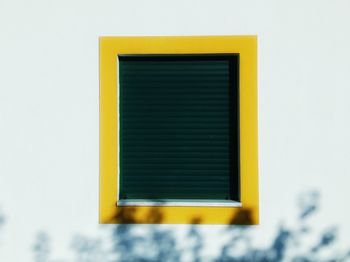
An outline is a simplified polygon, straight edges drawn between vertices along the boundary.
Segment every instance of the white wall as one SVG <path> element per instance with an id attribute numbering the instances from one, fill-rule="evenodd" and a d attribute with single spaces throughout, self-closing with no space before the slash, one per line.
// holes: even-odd
<path id="1" fill-rule="evenodd" d="M 69 243 L 72 235 L 79 232 L 94 235 L 98 232 L 98 126 L 99 122 L 98 65 L 98 37 L 104 35 L 220 35 L 257 34 L 259 38 L 259 137 L 261 225 L 257 227 L 256 242 L 263 244 L 280 219 L 293 220 L 296 213 L 295 202 L 298 193 L 311 189 L 318 189 L 322 194 L 322 209 L 316 224 L 336 223 L 341 226 L 342 244 L 350 244 L 350 212 L 347 208 L 349 196 L 350 114 L 350 47 L 350 2 L 346 0 L 294 0 L 286 1 L 188 0 L 108 1 L 0 0 L 0 205 L 7 218 L 7 223 L 0 235 L 0 261 L 29 261 L 34 234 L 39 230 L 48 230 L 53 240 L 54 256 L 58 258 L 69 257 Z M 221 227 L 204 227 L 205 234 L 218 237 Z M 180 230 L 186 226 L 176 226 Z"/>

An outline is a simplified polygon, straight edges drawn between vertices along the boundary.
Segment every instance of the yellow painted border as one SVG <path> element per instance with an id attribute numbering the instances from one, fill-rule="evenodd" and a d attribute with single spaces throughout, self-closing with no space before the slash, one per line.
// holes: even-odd
<path id="1" fill-rule="evenodd" d="M 168 37 L 100 37 L 100 168 L 100 184 L 99 217 L 100 223 L 150 223 L 183 224 L 195 223 L 208 224 L 259 224 L 258 173 L 257 105 L 257 36 L 193 36 L 173 37 Z M 241 197 L 242 207 L 145 207 L 117 207 L 118 151 L 118 124 L 117 110 L 118 106 L 117 59 L 118 54 L 190 54 L 214 53 L 238 53 L 240 57 L 240 131 Z"/>

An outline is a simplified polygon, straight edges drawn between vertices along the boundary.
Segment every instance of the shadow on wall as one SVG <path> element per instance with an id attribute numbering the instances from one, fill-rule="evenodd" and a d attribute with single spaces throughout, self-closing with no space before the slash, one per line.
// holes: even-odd
<path id="1" fill-rule="evenodd" d="M 116 221 L 117 221 L 122 224 L 137 224 L 142 222 L 138 220 L 136 216 L 137 208 L 135 207 L 125 207 L 121 209 L 118 209 L 116 216 L 111 219 L 111 222 Z M 144 219 L 144 221 L 146 221 L 150 224 L 154 224 L 161 223 L 163 219 L 163 215 L 160 208 L 156 207 L 152 207 L 149 211 Z"/>
<path id="2" fill-rule="evenodd" d="M 245 208 L 241 208 L 232 218 L 229 224 L 234 225 L 249 225 L 253 224 L 252 213 L 253 212 L 249 209 Z"/>
<path id="3" fill-rule="evenodd" d="M 233 225 L 228 225 L 223 233 L 229 239 L 221 248 L 219 256 L 210 260 L 218 262 L 238 261 L 242 262 L 261 261 L 277 262 L 286 260 L 295 262 L 328 261 L 350 261 L 350 249 L 342 252 L 332 253 L 329 257 L 325 257 L 324 250 L 331 250 L 336 243 L 338 234 L 336 226 L 330 226 L 317 235 L 317 240 L 313 243 L 304 240 L 314 233 L 308 219 L 318 211 L 320 194 L 317 192 L 312 192 L 301 195 L 298 201 L 299 211 L 297 221 L 295 226 L 291 227 L 280 225 L 273 236 L 270 244 L 266 247 L 254 247 L 251 234 L 255 227 L 243 226 L 251 223 L 251 211 L 248 209 L 243 209 L 230 220 Z M 137 261 L 183 261 L 185 256 L 185 261 L 208 261 L 208 258 L 203 257 L 202 253 L 204 246 L 204 238 L 201 233 L 200 228 L 196 225 L 201 224 L 201 217 L 196 217 L 191 221 L 193 225 L 189 227 L 187 235 L 189 245 L 185 248 L 179 246 L 173 232 L 169 230 L 165 230 L 153 225 L 148 227 L 149 233 L 140 235 L 134 233 L 134 225 L 119 225 L 114 227 L 111 237 L 113 244 L 113 248 L 112 252 L 116 255 L 118 261 L 126 262 Z M 149 214 L 151 218 L 158 222 L 163 218 L 158 208 L 154 208 Z M 133 217 L 131 212 L 127 214 L 120 213 L 119 216 L 129 219 Z M 131 223 L 137 222 L 134 218 Z"/>
<path id="4" fill-rule="evenodd" d="M 1 208 L 0 210 L 0 229 L 1 229 L 5 222 L 5 218 L 3 214 L 2 213 Z"/>
<path id="5" fill-rule="evenodd" d="M 158 224 L 162 223 L 164 217 L 161 208 L 157 207 L 152 207 L 148 212 L 145 217 L 142 218 L 142 221 L 137 218 L 136 214 L 138 210 L 137 207 L 125 207 L 118 210 L 115 216 L 111 218 L 110 223 L 112 223 L 117 220 L 119 224 Z M 252 211 L 248 208 L 241 208 L 236 212 L 234 213 L 228 224 L 235 225 L 252 225 L 253 223 Z M 199 216 L 194 216 L 188 224 L 201 224 L 203 219 Z"/>
<path id="6" fill-rule="evenodd" d="M 5 218 L 0 208 L 0 232 L 1 232 L 3 225 L 4 227 L 5 222 Z"/>
<path id="7" fill-rule="evenodd" d="M 232 222 L 243 225 L 228 225 L 219 236 L 228 240 L 220 248 L 220 254 L 214 258 L 203 257 L 204 243 L 205 239 L 201 232 L 201 217 L 193 218 L 193 224 L 188 226 L 185 245 L 179 242 L 171 226 L 148 225 L 141 227 L 135 225 L 125 224 L 107 227 L 111 232 L 108 238 L 90 238 L 83 235 L 79 235 L 73 238 L 71 246 L 75 256 L 75 261 L 88 262 L 110 262 L 114 261 L 123 262 L 143 262 L 192 261 L 196 262 L 205 261 L 227 262 L 236 261 L 242 262 L 261 261 L 277 262 L 282 261 L 304 262 L 335 261 L 350 261 L 350 250 L 339 251 L 336 245 L 338 238 L 337 226 L 326 227 L 321 233 L 314 231 L 308 219 L 318 212 L 319 205 L 319 193 L 311 192 L 300 196 L 298 203 L 299 211 L 295 226 L 280 225 L 272 236 L 270 244 L 264 247 L 254 247 L 252 233 L 254 233 L 254 227 L 244 225 L 250 218 L 249 210 L 243 210 L 232 218 Z M 52 260 L 50 254 L 51 247 L 48 235 L 43 232 L 38 234 L 33 248 L 35 261 L 39 262 L 56 261 L 72 261 L 70 260 Z M 119 218 L 126 222 L 135 223 L 134 208 L 118 214 Z M 162 215 L 157 207 L 149 212 L 149 219 L 155 223 L 162 221 Z M 310 239 L 316 239 L 313 243 Z"/>
<path id="8" fill-rule="evenodd" d="M 34 260 L 37 262 L 44 262 L 49 261 L 50 251 L 50 240 L 48 234 L 44 232 L 40 232 L 36 234 L 34 246 L 33 244 Z"/>

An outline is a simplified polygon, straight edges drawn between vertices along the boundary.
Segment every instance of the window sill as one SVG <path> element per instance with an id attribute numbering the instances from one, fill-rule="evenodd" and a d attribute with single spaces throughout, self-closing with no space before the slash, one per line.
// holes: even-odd
<path id="1" fill-rule="evenodd" d="M 229 200 L 174 200 L 169 199 L 165 200 L 158 200 L 138 199 L 134 199 L 132 200 L 120 200 L 117 202 L 117 206 L 191 206 L 202 207 L 200 206 L 207 207 L 242 207 L 242 203 L 240 202 Z"/>

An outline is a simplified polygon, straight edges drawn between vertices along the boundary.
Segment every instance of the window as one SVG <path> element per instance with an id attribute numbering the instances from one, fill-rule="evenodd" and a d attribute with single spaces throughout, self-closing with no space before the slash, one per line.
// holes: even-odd
<path id="1" fill-rule="evenodd" d="M 256 37 L 101 37 L 100 43 L 100 223 L 191 223 L 195 221 L 208 224 L 258 224 L 257 144 Z M 163 219 L 155 221 L 148 215 L 156 210 Z"/>
<path id="2" fill-rule="evenodd" d="M 119 55 L 119 78 L 120 154 L 119 205 L 192 205 L 215 204 L 238 205 L 239 193 L 238 116 L 238 55 L 230 55 Z"/>

